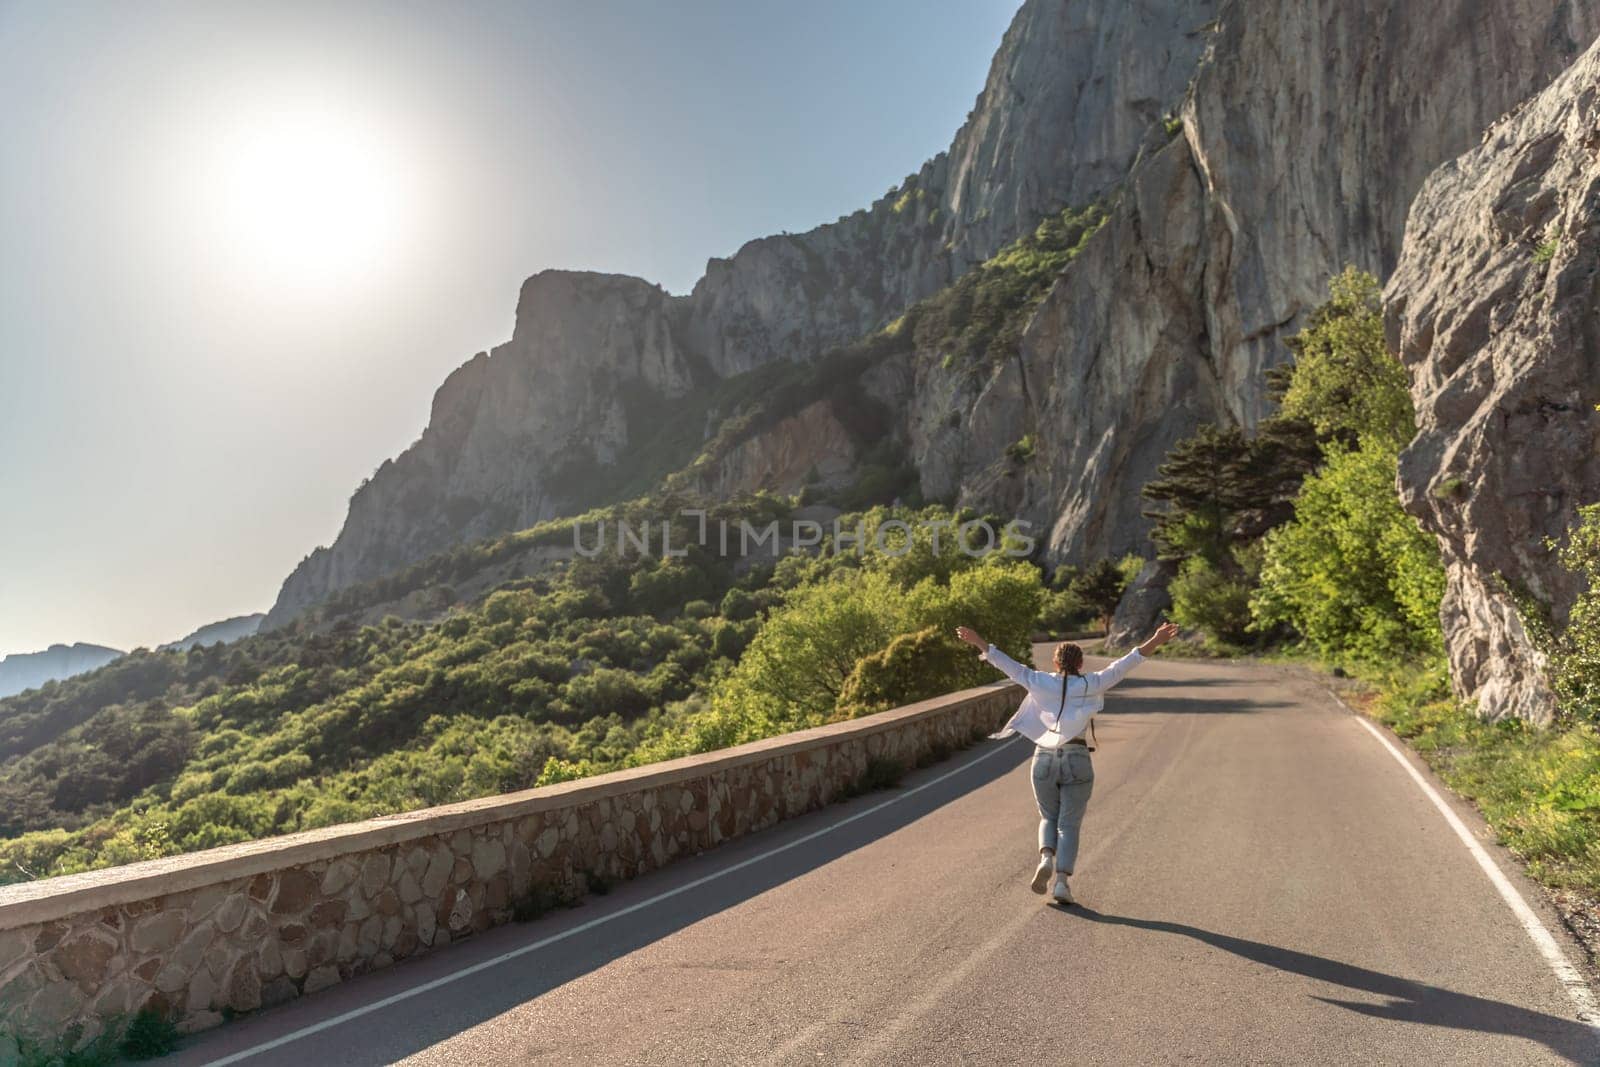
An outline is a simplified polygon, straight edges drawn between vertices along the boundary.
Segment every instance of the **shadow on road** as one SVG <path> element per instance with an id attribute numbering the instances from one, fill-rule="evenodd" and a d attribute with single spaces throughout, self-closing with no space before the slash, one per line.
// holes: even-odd
<path id="1" fill-rule="evenodd" d="M 1113 691 L 1120 693 L 1140 689 L 1189 689 L 1219 686 L 1232 686 L 1241 684 L 1237 679 L 1221 678 L 1167 679 L 1141 676 L 1135 673 L 1128 675 Z"/>
<path id="2" fill-rule="evenodd" d="M 1343 962 L 1174 922 L 1104 914 L 1087 907 L 1056 908 L 1057 913 L 1098 923 L 1131 927 L 1183 936 L 1249 960 L 1295 974 L 1388 998 L 1388 1003 L 1377 1004 L 1323 997 L 1314 998 L 1367 1016 L 1470 1031 L 1517 1036 L 1542 1043 L 1554 1053 L 1575 1064 L 1597 1064 L 1600 1050 L 1595 1031 L 1580 1022 L 1387 974 Z"/>
<path id="3" fill-rule="evenodd" d="M 1106 708 L 1102 715 L 1143 714 L 1185 715 L 1190 714 L 1243 714 L 1267 710 L 1294 707 L 1293 702 L 1247 699 L 1229 699 L 1185 698 L 1170 694 L 1139 695 L 1136 691 L 1119 687 L 1106 696 Z"/>
<path id="4" fill-rule="evenodd" d="M 446 950 L 358 978 L 305 1000 L 286 1004 L 208 1032 L 162 1061 L 172 1067 L 211 1060 L 431 983 L 448 984 L 449 996 L 426 992 L 247 1059 L 251 1065 L 279 1064 L 336 1063 L 356 1067 L 391 1063 L 466 1031 L 661 939 L 857 850 L 1008 774 L 1031 756 L 1030 744 L 986 741 L 949 759 L 908 775 L 900 787 L 876 792 L 805 815 L 621 885 L 603 898 L 590 897 L 578 908 L 554 913 L 529 924 L 499 927 Z M 665 899 L 654 898 L 868 810 L 865 817 Z M 451 975 L 482 962 L 613 914 L 603 927 L 579 933 L 456 980 Z M 988 758 L 912 795 L 905 794 L 984 754 Z M 898 795 L 905 798 L 874 812 L 872 808 Z"/>

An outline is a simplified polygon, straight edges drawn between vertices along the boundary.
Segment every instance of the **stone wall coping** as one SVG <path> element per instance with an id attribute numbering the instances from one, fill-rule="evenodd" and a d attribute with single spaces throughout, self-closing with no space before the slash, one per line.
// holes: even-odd
<path id="1" fill-rule="evenodd" d="M 844 722 L 831 723 L 723 749 L 518 792 L 487 797 L 125 865 L 0 887 L 0 931 L 56 920 L 94 910 L 178 893 L 463 829 L 587 803 L 644 788 L 656 788 L 796 752 L 826 748 L 836 741 L 873 735 L 1020 687 L 999 681 Z"/>

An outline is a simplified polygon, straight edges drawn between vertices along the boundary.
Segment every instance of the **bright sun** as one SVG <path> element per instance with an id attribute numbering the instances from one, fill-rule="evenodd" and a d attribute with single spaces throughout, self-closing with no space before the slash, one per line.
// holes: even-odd
<path id="1" fill-rule="evenodd" d="M 404 213 L 403 176 L 394 153 L 372 129 L 309 109 L 237 121 L 216 143 L 208 188 L 215 197 L 215 239 L 230 245 L 224 258 L 251 264 L 269 285 L 296 290 L 328 290 L 383 270 L 396 250 Z"/>

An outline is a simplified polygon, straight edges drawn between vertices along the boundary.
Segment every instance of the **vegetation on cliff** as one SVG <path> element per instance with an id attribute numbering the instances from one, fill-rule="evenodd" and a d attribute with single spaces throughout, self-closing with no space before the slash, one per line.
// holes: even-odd
<path id="1" fill-rule="evenodd" d="M 1587 588 L 1559 630 L 1537 613 L 1526 618 L 1548 660 L 1561 711 L 1552 729 L 1540 729 L 1515 716 L 1489 722 L 1452 696 L 1439 621 L 1445 579 L 1437 546 L 1400 507 L 1396 486 L 1398 454 L 1416 430 L 1404 373 L 1384 346 L 1378 290 L 1372 278 L 1351 270 L 1333 281 L 1329 299 L 1293 343 L 1295 360 L 1275 376 L 1279 411 L 1253 434 L 1210 426 L 1175 448 L 1146 494 L 1155 504 L 1155 542 L 1165 557 L 1183 561 L 1172 590 L 1174 618 L 1201 632 L 1217 650 L 1278 648 L 1353 672 L 1360 680 L 1357 702 L 1413 744 L 1452 787 L 1475 801 L 1506 844 L 1528 862 L 1531 874 L 1553 887 L 1600 893 L 1600 568 L 1600 504 L 1580 509 L 1580 520 L 1557 550 L 1563 565 L 1584 578 Z"/>
<path id="2" fill-rule="evenodd" d="M 1235 428 L 1206 427 L 1176 447 L 1144 494 L 1156 505 L 1154 538 L 1163 557 L 1182 561 L 1172 589 L 1174 618 L 1227 647 L 1301 640 L 1322 654 L 1373 661 L 1436 656 L 1443 650 L 1438 615 L 1445 580 L 1436 545 L 1401 508 L 1395 489 L 1399 451 L 1416 430 L 1404 373 L 1384 346 L 1378 286 L 1371 276 L 1350 268 L 1331 282 L 1329 299 L 1291 342 L 1294 361 L 1274 375 L 1271 391 L 1280 409 L 1252 435 Z"/>

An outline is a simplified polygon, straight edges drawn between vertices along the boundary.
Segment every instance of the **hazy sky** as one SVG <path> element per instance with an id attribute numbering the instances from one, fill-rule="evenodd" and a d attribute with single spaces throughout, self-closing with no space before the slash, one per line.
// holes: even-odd
<path id="1" fill-rule="evenodd" d="M 1017 0 L 435 3 L 0 3 L 0 654 L 80 640 L 126 648 L 175 638 L 203 623 L 268 607 L 294 564 L 336 534 L 355 485 L 420 434 L 434 390 L 451 368 L 509 336 L 519 282 L 541 268 L 566 267 L 632 273 L 687 292 L 706 262 L 761 234 L 806 229 L 864 206 L 944 147 L 973 104 Z"/>

